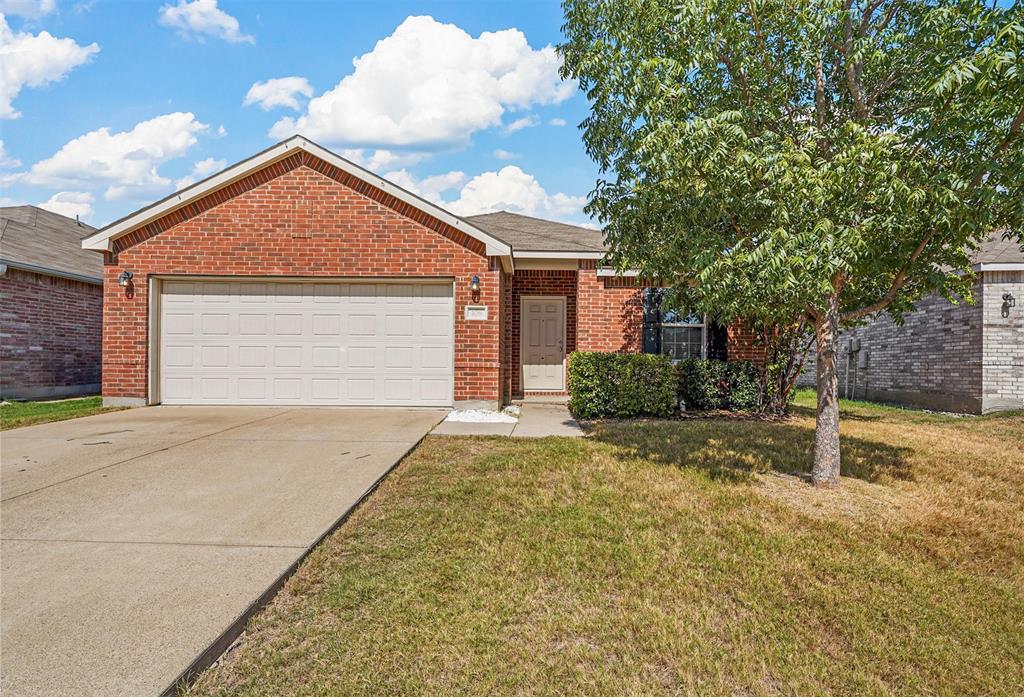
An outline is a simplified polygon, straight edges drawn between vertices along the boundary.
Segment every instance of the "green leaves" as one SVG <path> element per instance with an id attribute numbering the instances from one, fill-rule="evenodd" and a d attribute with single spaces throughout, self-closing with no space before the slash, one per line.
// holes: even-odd
<path id="1" fill-rule="evenodd" d="M 757 321 L 791 323 L 838 292 L 846 318 L 882 304 L 896 316 L 924 292 L 963 292 L 968 261 L 965 251 L 999 228 L 1024 229 L 1024 149 L 1020 132 L 1024 114 L 1024 71 L 1020 70 L 1024 30 L 1021 2 L 1002 8 L 971 0 L 860 0 L 849 4 L 835 0 L 662 0 L 566 0 L 564 75 L 578 79 L 594 106 L 584 125 L 584 142 L 602 171 L 587 208 L 605 224 L 614 263 L 687 288 L 700 308 L 720 318 L 746 317 Z"/>
<path id="2" fill-rule="evenodd" d="M 569 357 L 567 383 L 569 395 L 569 408 L 574 415 L 584 419 L 610 417 L 669 416 L 676 407 L 677 371 L 668 355 L 585 352 L 573 352 Z"/>

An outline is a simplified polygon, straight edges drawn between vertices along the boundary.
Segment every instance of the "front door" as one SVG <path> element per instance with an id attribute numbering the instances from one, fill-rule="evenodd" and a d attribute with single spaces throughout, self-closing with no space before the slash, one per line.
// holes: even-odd
<path id="1" fill-rule="evenodd" d="M 521 311 L 521 360 L 524 391 L 542 391 L 546 390 L 561 391 L 565 389 L 565 327 L 566 301 L 564 297 L 523 297 Z"/>

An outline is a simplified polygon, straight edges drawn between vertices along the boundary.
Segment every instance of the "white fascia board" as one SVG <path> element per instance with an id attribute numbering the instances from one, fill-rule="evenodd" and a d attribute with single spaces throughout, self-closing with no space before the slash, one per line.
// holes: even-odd
<path id="1" fill-rule="evenodd" d="M 604 252 L 595 252 L 543 251 L 514 251 L 514 257 L 521 259 L 602 259 L 607 254 Z"/>
<path id="2" fill-rule="evenodd" d="M 599 268 L 597 271 L 597 276 L 602 277 L 636 277 L 640 276 L 640 271 L 635 269 L 628 269 L 620 271 L 620 270 L 609 268 Z"/>
<path id="3" fill-rule="evenodd" d="M 983 272 L 1012 271 L 1024 271 L 1024 263 L 982 263 L 973 265 L 972 268 L 975 272 Z"/>
<path id="4" fill-rule="evenodd" d="M 308 140 L 301 136 L 294 136 L 253 157 L 238 163 L 208 178 L 108 226 L 82 240 L 82 248 L 110 252 L 113 240 L 238 180 L 292 154 L 297 150 L 302 150 L 331 164 L 363 181 L 432 216 L 484 243 L 487 256 L 510 256 L 512 251 L 510 246 L 458 217 Z"/>

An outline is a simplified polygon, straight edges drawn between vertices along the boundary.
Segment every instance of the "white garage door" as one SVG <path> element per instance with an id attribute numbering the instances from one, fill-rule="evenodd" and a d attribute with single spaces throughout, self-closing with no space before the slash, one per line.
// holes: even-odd
<path id="1" fill-rule="evenodd" d="M 159 399 L 163 404 L 269 404 L 451 406 L 453 398 L 453 288 L 451 282 L 423 283 L 367 282 L 198 282 L 163 281 L 160 306 Z"/>

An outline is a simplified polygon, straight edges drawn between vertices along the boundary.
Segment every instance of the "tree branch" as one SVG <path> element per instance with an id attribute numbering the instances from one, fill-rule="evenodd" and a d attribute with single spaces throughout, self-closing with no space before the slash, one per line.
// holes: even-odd
<path id="1" fill-rule="evenodd" d="M 1024 126 L 1024 105 L 1022 105 L 1010 126 L 1006 135 L 997 147 L 992 156 L 993 160 L 1009 147 L 1013 140 L 1021 131 Z M 972 188 L 979 186 L 983 181 L 986 170 L 982 169 L 976 176 L 972 182 Z"/>
<path id="2" fill-rule="evenodd" d="M 733 63 L 726 53 L 722 52 L 719 56 L 725 65 L 733 81 L 739 83 L 741 88 L 745 104 L 749 107 L 751 104 L 751 99 L 749 91 L 749 86 L 745 75 L 742 70 L 734 71 Z M 738 81 L 736 72 L 740 73 Z"/>
<path id="3" fill-rule="evenodd" d="M 852 321 L 885 309 L 895 298 L 899 291 L 905 284 L 908 279 L 908 270 L 921 255 L 929 242 L 937 232 L 937 227 L 933 229 L 925 236 L 913 251 L 908 261 L 896 275 L 887 292 L 877 301 L 863 308 L 845 313 L 840 316 L 840 322 Z"/>
<path id="4" fill-rule="evenodd" d="M 815 68 L 815 106 L 817 126 L 819 130 L 823 130 L 825 122 L 825 87 L 822 51 L 819 49 L 818 57 Z"/>
<path id="5" fill-rule="evenodd" d="M 937 232 L 937 228 L 933 228 L 921 241 L 914 250 L 908 261 L 896 275 L 888 291 L 877 301 L 863 308 L 845 313 L 840 318 L 843 322 L 852 321 L 884 309 L 893 301 L 908 279 L 908 270 L 922 254 L 927 245 Z M 1024 127 L 1024 106 L 1022 106 L 1015 117 L 1006 135 L 993 154 L 993 159 L 1003 152 Z M 979 186 L 984 178 L 984 172 L 979 172 L 972 183 L 972 188 Z"/>
<path id="6" fill-rule="evenodd" d="M 854 35 L 851 15 L 849 10 L 852 6 L 852 0 L 847 0 L 844 6 L 843 47 L 843 54 L 845 61 L 845 71 L 847 84 L 854 104 L 854 110 L 857 117 L 862 120 L 867 118 L 868 114 L 863 95 L 863 91 L 859 81 L 861 69 L 859 61 L 852 60 Z"/>

